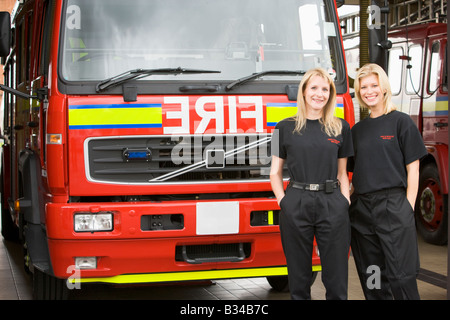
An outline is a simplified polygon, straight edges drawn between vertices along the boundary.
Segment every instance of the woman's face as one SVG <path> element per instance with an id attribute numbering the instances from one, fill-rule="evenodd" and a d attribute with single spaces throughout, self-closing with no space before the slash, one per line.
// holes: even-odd
<path id="1" fill-rule="evenodd" d="M 379 82 L 378 75 L 372 74 L 367 76 L 360 79 L 360 95 L 364 103 L 370 108 L 384 107 L 384 92 L 382 92 Z"/>
<path id="2" fill-rule="evenodd" d="M 324 108 L 328 101 L 330 94 L 330 86 L 327 80 L 320 76 L 316 75 L 311 77 L 306 86 L 304 93 L 306 107 L 312 110 L 320 111 Z"/>

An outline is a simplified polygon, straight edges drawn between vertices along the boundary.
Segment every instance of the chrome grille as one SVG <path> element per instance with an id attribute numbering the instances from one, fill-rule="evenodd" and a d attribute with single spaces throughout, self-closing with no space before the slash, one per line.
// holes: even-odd
<path id="1" fill-rule="evenodd" d="M 228 180 L 265 180 L 269 178 L 270 156 L 270 135 L 255 135 L 229 135 L 209 136 L 205 135 L 175 136 L 116 137 L 100 138 L 91 138 L 86 143 L 87 155 L 86 160 L 88 179 L 92 181 L 114 183 L 139 184 L 146 183 L 185 182 Z"/>

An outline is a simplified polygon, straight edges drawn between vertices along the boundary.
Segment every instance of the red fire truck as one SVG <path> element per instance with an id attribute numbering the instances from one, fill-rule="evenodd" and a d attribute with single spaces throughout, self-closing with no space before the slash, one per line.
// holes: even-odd
<path id="1" fill-rule="evenodd" d="M 410 26 L 390 29 L 389 40 L 393 43 L 389 53 L 388 73 L 393 93 L 393 102 L 402 111 L 410 114 L 421 132 L 428 151 L 428 156 L 421 161 L 419 191 L 415 208 L 418 232 L 422 235 L 427 242 L 435 244 L 447 244 L 448 208 L 448 90 L 447 58 L 447 23 L 422 23 Z"/>
<path id="2" fill-rule="evenodd" d="M 339 95 L 335 113 L 353 125 L 354 121 L 335 0 L 232 0 L 226 1 L 138 0 L 130 2 L 119 0 L 23 0 L 18 2 L 11 16 L 1 13 L 1 54 L 5 72 L 2 172 L 2 234 L 7 239 L 19 238 L 23 242 L 26 267 L 33 273 L 34 292 L 38 298 L 59 298 L 67 294 L 67 287 L 83 283 L 96 282 L 122 284 L 265 276 L 275 288 L 281 289 L 287 286 L 285 261 L 280 241 L 278 222 L 279 208 L 271 190 L 269 179 L 271 134 L 277 122 L 296 113 L 297 86 L 306 69 L 320 66 L 332 73 Z M 320 270 L 320 260 L 316 249 L 313 254 L 313 272 Z"/>

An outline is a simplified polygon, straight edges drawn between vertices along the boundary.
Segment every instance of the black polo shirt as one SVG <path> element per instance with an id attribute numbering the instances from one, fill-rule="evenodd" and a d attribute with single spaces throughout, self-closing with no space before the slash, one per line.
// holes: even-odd
<path id="1" fill-rule="evenodd" d="M 352 182 L 356 193 L 362 194 L 376 191 L 388 188 L 401 187 L 407 188 L 407 176 L 406 165 L 425 156 L 427 152 L 419 131 L 409 115 L 398 111 L 394 111 L 376 118 L 366 118 L 354 125 L 352 129 L 353 142 L 355 154 L 353 159 L 349 159 L 349 171 L 353 171 L 353 175 Z"/>
<path id="2" fill-rule="evenodd" d="M 335 180 L 337 176 L 337 159 L 349 157 L 353 155 L 353 150 L 350 126 L 345 120 L 340 119 L 342 122 L 342 133 L 336 137 L 330 137 L 322 130 L 322 126 L 319 120 L 307 120 L 306 126 L 301 133 L 294 133 L 295 123 L 295 119 L 289 118 L 279 122 L 276 127 L 272 137 L 272 154 L 286 160 L 287 166 L 291 180 L 303 183 L 323 183 L 327 180 Z"/>

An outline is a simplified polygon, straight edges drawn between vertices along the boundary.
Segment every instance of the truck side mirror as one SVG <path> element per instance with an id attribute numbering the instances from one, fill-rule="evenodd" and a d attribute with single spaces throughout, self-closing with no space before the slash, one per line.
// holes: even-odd
<path id="1" fill-rule="evenodd" d="M 10 51 L 10 47 L 11 31 L 10 14 L 7 12 L 0 12 L 0 57 L 6 57 L 9 55 Z"/>

